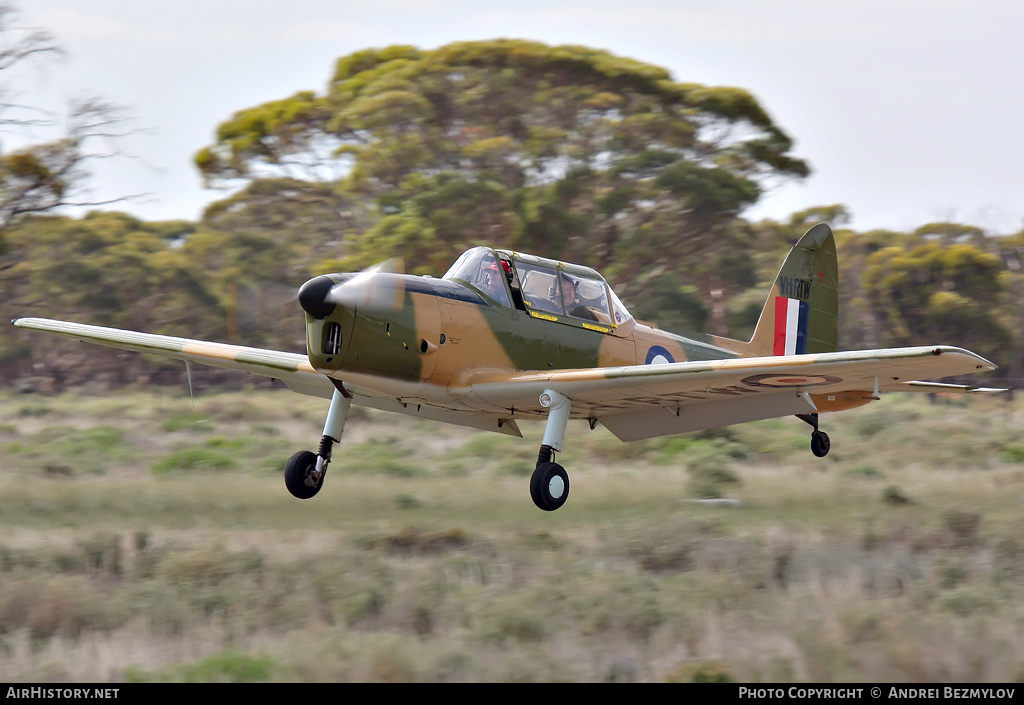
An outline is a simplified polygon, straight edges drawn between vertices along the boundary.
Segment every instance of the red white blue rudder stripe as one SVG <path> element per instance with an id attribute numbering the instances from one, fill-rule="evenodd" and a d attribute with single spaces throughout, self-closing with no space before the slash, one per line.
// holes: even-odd
<path id="1" fill-rule="evenodd" d="M 781 355 L 805 354 L 807 345 L 809 302 L 779 296 L 775 300 L 775 323 L 773 355 Z"/>

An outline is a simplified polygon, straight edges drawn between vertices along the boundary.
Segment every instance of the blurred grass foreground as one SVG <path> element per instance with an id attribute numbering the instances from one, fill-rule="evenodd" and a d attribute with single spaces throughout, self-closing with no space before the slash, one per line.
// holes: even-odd
<path id="1" fill-rule="evenodd" d="M 568 505 L 553 514 L 535 509 L 527 487 L 543 425 L 524 424 L 524 440 L 364 411 L 354 412 L 320 495 L 305 503 L 287 495 L 280 472 L 288 455 L 318 440 L 327 403 L 284 392 L 253 390 L 188 398 L 163 391 L 127 392 L 105 397 L 0 394 L 0 681 L 836 681 L 840 682 L 1017 681 L 1024 678 L 1024 443 L 1019 404 L 1006 398 L 938 399 L 893 395 L 862 409 L 822 419 L 834 445 L 826 460 L 811 456 L 806 424 L 782 419 L 625 445 L 603 430 L 572 423 L 563 459 L 574 481 Z"/>

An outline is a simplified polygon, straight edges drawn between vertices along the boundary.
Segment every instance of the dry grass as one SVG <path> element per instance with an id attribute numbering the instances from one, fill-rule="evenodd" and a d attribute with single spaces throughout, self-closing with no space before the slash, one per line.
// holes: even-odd
<path id="1" fill-rule="evenodd" d="M 864 409 L 825 419 L 834 449 L 824 461 L 810 456 L 806 426 L 795 419 L 766 421 L 707 434 L 621 444 L 604 431 L 572 426 L 562 460 L 572 476 L 572 498 L 558 513 L 540 512 L 529 499 L 528 480 L 542 427 L 528 424 L 524 441 L 363 411 L 351 420 L 322 494 L 305 503 L 286 495 L 279 468 L 294 450 L 315 446 L 327 403 L 286 393 L 254 392 L 183 398 L 138 392 L 106 398 L 0 396 L 0 681 L 695 681 L 1012 681 L 1024 677 L 1024 464 L 1012 406 L 986 399 L 932 405 L 922 398 L 889 397 Z M 739 506 L 690 502 L 697 490 L 739 499 Z"/>

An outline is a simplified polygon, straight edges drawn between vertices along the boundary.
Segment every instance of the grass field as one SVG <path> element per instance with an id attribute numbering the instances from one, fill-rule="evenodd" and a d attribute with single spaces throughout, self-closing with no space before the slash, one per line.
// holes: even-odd
<path id="1" fill-rule="evenodd" d="M 996 398 L 944 399 L 893 395 L 860 410 L 823 417 L 833 452 L 821 460 L 809 452 L 809 427 L 792 418 L 624 445 L 603 429 L 572 423 L 561 461 L 571 473 L 572 495 L 561 511 L 541 512 L 530 501 L 528 486 L 543 426 L 523 423 L 524 440 L 356 409 L 320 494 L 307 502 L 290 497 L 280 471 L 293 451 L 316 448 L 328 402 L 283 392 L 251 390 L 190 398 L 166 391 L 125 392 L 103 397 L 0 394 L 0 681 L 877 681 L 1017 681 L 1024 678 L 1024 444 L 1016 405 Z"/>

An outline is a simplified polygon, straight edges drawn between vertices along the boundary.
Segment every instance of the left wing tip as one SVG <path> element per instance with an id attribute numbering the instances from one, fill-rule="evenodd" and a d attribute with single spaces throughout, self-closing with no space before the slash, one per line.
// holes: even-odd
<path id="1" fill-rule="evenodd" d="M 33 322 L 41 320 L 41 319 L 30 317 L 22 317 L 20 318 L 12 319 L 11 322 L 12 325 L 19 328 L 31 328 Z"/>

